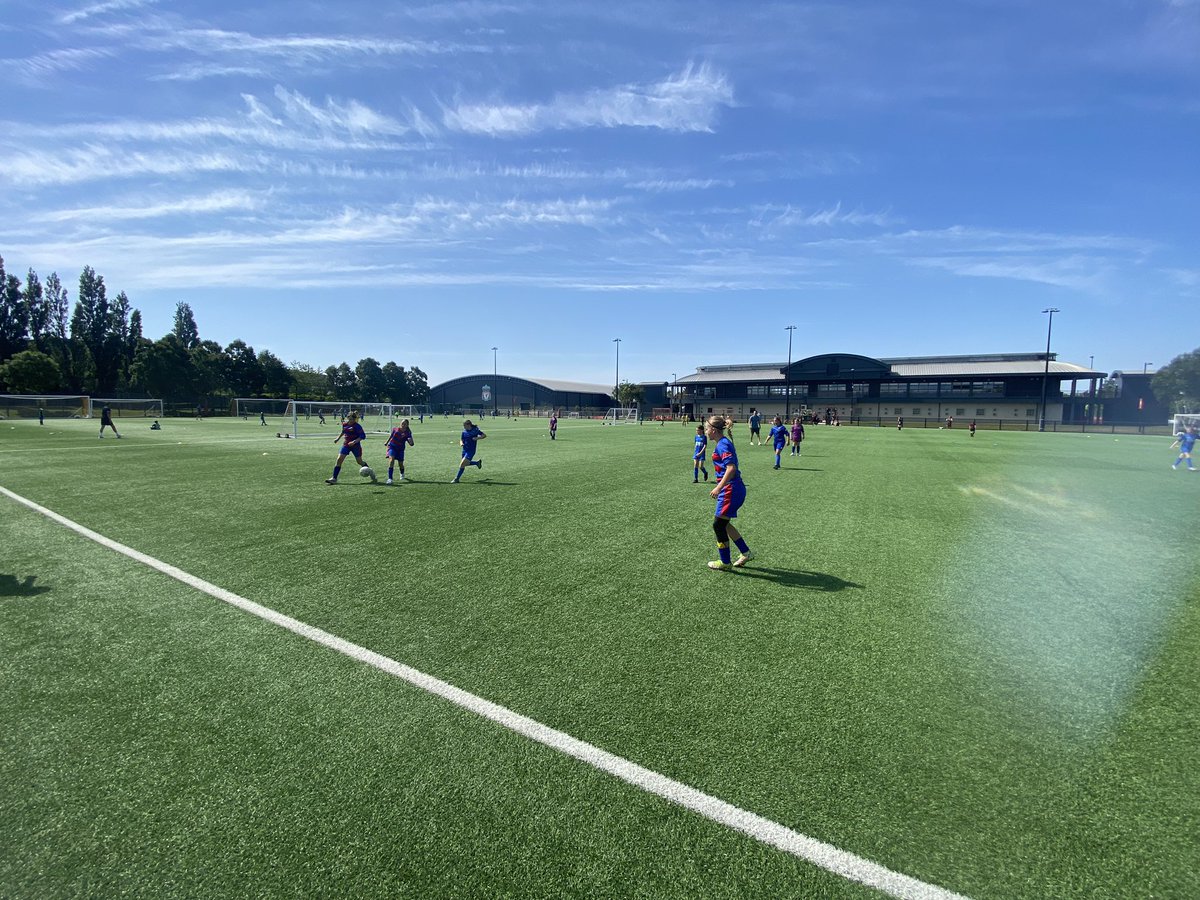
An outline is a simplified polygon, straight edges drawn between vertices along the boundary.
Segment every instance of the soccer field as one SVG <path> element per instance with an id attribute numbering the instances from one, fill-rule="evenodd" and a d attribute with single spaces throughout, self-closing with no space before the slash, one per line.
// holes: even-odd
<path id="1" fill-rule="evenodd" d="M 370 484 L 350 464 L 330 487 L 335 438 L 276 440 L 277 422 L 165 420 L 162 432 L 122 419 L 123 439 L 96 440 L 96 421 L 0 422 L 0 896 L 411 897 L 880 897 L 870 879 L 897 896 L 1194 898 L 1200 869 L 1200 585 L 1194 527 L 1200 475 L 1170 469 L 1169 437 L 811 427 L 799 459 L 750 446 L 743 424 L 733 431 L 750 496 L 737 522 L 756 556 L 745 570 L 715 573 L 710 487 L 692 484 L 692 427 L 563 421 L 553 443 L 542 421 L 483 420 L 482 467 L 452 486 L 461 419 L 416 422 L 403 485 Z M 635 772 L 625 781 L 602 769 L 572 739 Z M 458 690 L 462 704 L 414 684 L 423 675 Z M 16 499 L 22 498 L 106 539 L 102 544 Z M 364 444 L 383 482 L 383 438 Z M 664 798 L 675 784 L 702 798 L 689 806 Z M 778 833 L 812 839 L 780 850 Z"/>

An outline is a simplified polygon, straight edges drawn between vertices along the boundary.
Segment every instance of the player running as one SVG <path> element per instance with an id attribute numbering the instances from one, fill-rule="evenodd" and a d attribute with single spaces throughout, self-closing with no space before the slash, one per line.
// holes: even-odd
<path id="1" fill-rule="evenodd" d="M 333 470 L 332 477 L 326 480 L 326 484 L 334 485 L 338 484 L 338 477 L 344 460 L 347 456 L 352 454 L 360 467 L 366 465 L 363 459 L 361 443 L 366 437 L 365 431 L 358 421 L 358 413 L 350 410 L 342 426 L 341 433 L 335 441 L 341 440 L 343 444 Z M 372 482 L 378 482 L 372 470 L 370 477 Z"/>
<path id="2" fill-rule="evenodd" d="M 121 436 L 117 430 L 113 421 L 110 407 L 107 404 L 102 407 L 101 414 L 101 425 L 99 435 L 101 439 L 104 437 L 104 431 L 106 427 L 112 428 L 114 434 L 119 440 Z"/>
<path id="3" fill-rule="evenodd" d="M 388 475 L 385 484 L 392 485 L 394 470 L 398 463 L 399 471 L 399 480 L 404 482 L 404 459 L 406 446 L 414 446 L 414 441 L 408 419 L 403 419 L 397 427 L 393 428 L 386 447 L 385 458 L 389 459 Z"/>
<path id="4" fill-rule="evenodd" d="M 555 440 L 558 424 L 558 416 L 557 411 L 553 411 L 549 423 L 549 436 L 551 440 Z"/>
<path id="5" fill-rule="evenodd" d="M 693 461 L 694 463 L 694 474 L 693 483 L 699 483 L 699 477 L 702 472 L 704 481 L 708 482 L 708 472 L 704 465 L 704 459 L 708 443 L 708 439 L 705 433 L 705 428 L 702 424 L 697 427 L 697 433 L 695 437 Z"/>
<path id="6" fill-rule="evenodd" d="M 1193 448 L 1197 439 L 1197 426 L 1191 425 L 1184 431 L 1179 433 L 1172 447 L 1179 446 L 1181 452 L 1172 466 L 1173 470 L 1178 470 L 1180 463 L 1186 459 L 1188 471 L 1196 471 L 1192 458 Z"/>
<path id="7" fill-rule="evenodd" d="M 788 438 L 788 428 L 783 424 L 781 416 L 775 416 L 769 433 L 769 437 L 773 447 L 775 455 L 775 460 L 774 469 L 781 469 L 781 457 L 782 451 L 787 444 Z"/>
<path id="8" fill-rule="evenodd" d="M 464 470 L 470 465 L 482 469 L 482 460 L 475 461 L 473 458 L 476 451 L 478 441 L 487 437 L 470 419 L 463 421 L 463 429 L 459 442 L 462 449 L 462 456 L 457 473 L 451 483 L 459 483 Z"/>
<path id="9" fill-rule="evenodd" d="M 712 455 L 714 473 L 720 479 L 709 495 L 717 500 L 713 524 L 720 558 L 707 564 L 710 569 L 721 570 L 744 566 L 755 556 L 732 522 L 746 498 L 746 489 L 739 470 L 736 452 L 732 440 L 724 434 L 731 423 L 723 416 L 713 415 L 707 421 L 706 436 L 717 443 Z M 734 541 L 740 552 L 738 559 L 730 563 L 729 539 Z"/>

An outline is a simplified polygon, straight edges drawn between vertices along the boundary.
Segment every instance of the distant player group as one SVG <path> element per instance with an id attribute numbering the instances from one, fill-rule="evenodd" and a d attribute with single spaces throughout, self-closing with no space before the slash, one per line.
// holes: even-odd
<path id="1" fill-rule="evenodd" d="M 362 443 L 367 435 L 358 420 L 357 411 L 350 411 L 342 425 L 341 434 L 334 440 L 342 443 L 331 477 L 324 483 L 336 486 L 346 456 L 353 456 L 360 469 L 360 474 L 377 484 L 378 479 L 373 469 L 364 461 Z M 406 448 L 415 445 L 409 419 L 403 419 L 398 426 L 393 428 L 386 444 L 385 457 L 388 461 L 387 486 L 405 480 L 404 460 Z M 458 469 L 451 483 L 458 483 L 467 467 L 482 469 L 483 460 L 475 460 L 478 442 L 487 436 L 468 418 L 463 423 L 463 429 L 460 437 L 461 457 Z M 397 468 L 400 476 L 395 477 Z"/>

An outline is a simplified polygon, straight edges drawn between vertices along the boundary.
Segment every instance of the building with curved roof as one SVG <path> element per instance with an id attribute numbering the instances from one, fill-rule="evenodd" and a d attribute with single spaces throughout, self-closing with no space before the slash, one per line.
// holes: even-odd
<path id="1" fill-rule="evenodd" d="M 582 413 L 606 409 L 614 405 L 609 386 L 548 379 L 530 379 L 492 373 L 461 376 L 431 387 L 429 391 L 428 404 L 436 412 L 495 412 L 499 413 L 558 409 L 564 413 L 575 412 Z"/>

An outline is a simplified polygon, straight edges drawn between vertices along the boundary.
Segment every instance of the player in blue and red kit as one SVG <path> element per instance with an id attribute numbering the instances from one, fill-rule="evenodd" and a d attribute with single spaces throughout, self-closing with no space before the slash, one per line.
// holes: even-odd
<path id="1" fill-rule="evenodd" d="M 399 480 L 404 481 L 404 459 L 406 446 L 414 446 L 414 441 L 408 419 L 403 419 L 397 428 L 393 428 L 386 447 L 385 458 L 390 460 L 387 479 L 385 483 L 389 485 L 393 484 L 393 475 L 397 462 L 399 467 Z"/>
<path id="2" fill-rule="evenodd" d="M 693 463 L 694 461 L 694 474 L 693 483 L 699 483 L 699 476 L 703 472 L 704 481 L 708 482 L 708 472 L 704 465 L 704 459 L 707 446 L 708 440 L 705 434 L 705 427 L 701 425 L 697 427 L 697 433 L 695 437 Z"/>
<path id="3" fill-rule="evenodd" d="M 556 433 L 558 425 L 558 420 L 557 411 L 554 411 L 549 421 L 549 435 L 551 440 L 556 440 Z"/>
<path id="4" fill-rule="evenodd" d="M 774 417 L 772 426 L 769 432 L 769 436 L 775 453 L 775 469 L 781 469 L 781 453 L 787 444 L 788 438 L 788 428 L 783 424 L 781 416 Z"/>
<path id="5" fill-rule="evenodd" d="M 349 455 L 353 455 L 358 465 L 363 466 L 367 464 L 363 460 L 361 443 L 366 437 L 365 431 L 358 422 L 358 413 L 350 410 L 342 426 L 341 434 L 334 441 L 342 440 L 342 446 L 333 471 L 332 477 L 326 480 L 327 484 L 333 485 L 338 483 L 338 478 L 344 459 Z M 378 481 L 372 472 L 371 477 L 372 482 Z"/>
<path id="6" fill-rule="evenodd" d="M 712 456 L 714 472 L 719 481 L 709 494 L 716 500 L 713 529 L 716 536 L 720 560 L 708 562 L 708 567 L 717 570 L 729 570 L 731 566 L 742 567 L 755 556 L 732 522 L 746 498 L 746 488 L 739 471 L 736 451 L 732 441 L 725 433 L 731 423 L 728 419 L 722 416 L 713 415 L 707 420 L 706 435 L 716 443 Z M 732 564 L 729 543 L 731 538 L 739 549 L 741 555 Z"/>
<path id="7" fill-rule="evenodd" d="M 460 445 L 462 449 L 462 456 L 457 473 L 451 483 L 458 483 L 466 467 L 473 466 L 482 469 L 482 460 L 475 461 L 473 458 L 476 451 L 478 441 L 487 437 L 470 419 L 463 421 L 463 429 L 460 439 Z"/>
<path id="8" fill-rule="evenodd" d="M 1171 468 L 1178 470 L 1181 461 L 1187 460 L 1188 471 L 1197 471 L 1192 461 L 1192 452 L 1197 439 L 1197 431 L 1195 426 L 1190 426 L 1184 431 L 1179 433 L 1172 447 L 1177 444 L 1180 448 L 1180 453 Z"/>

